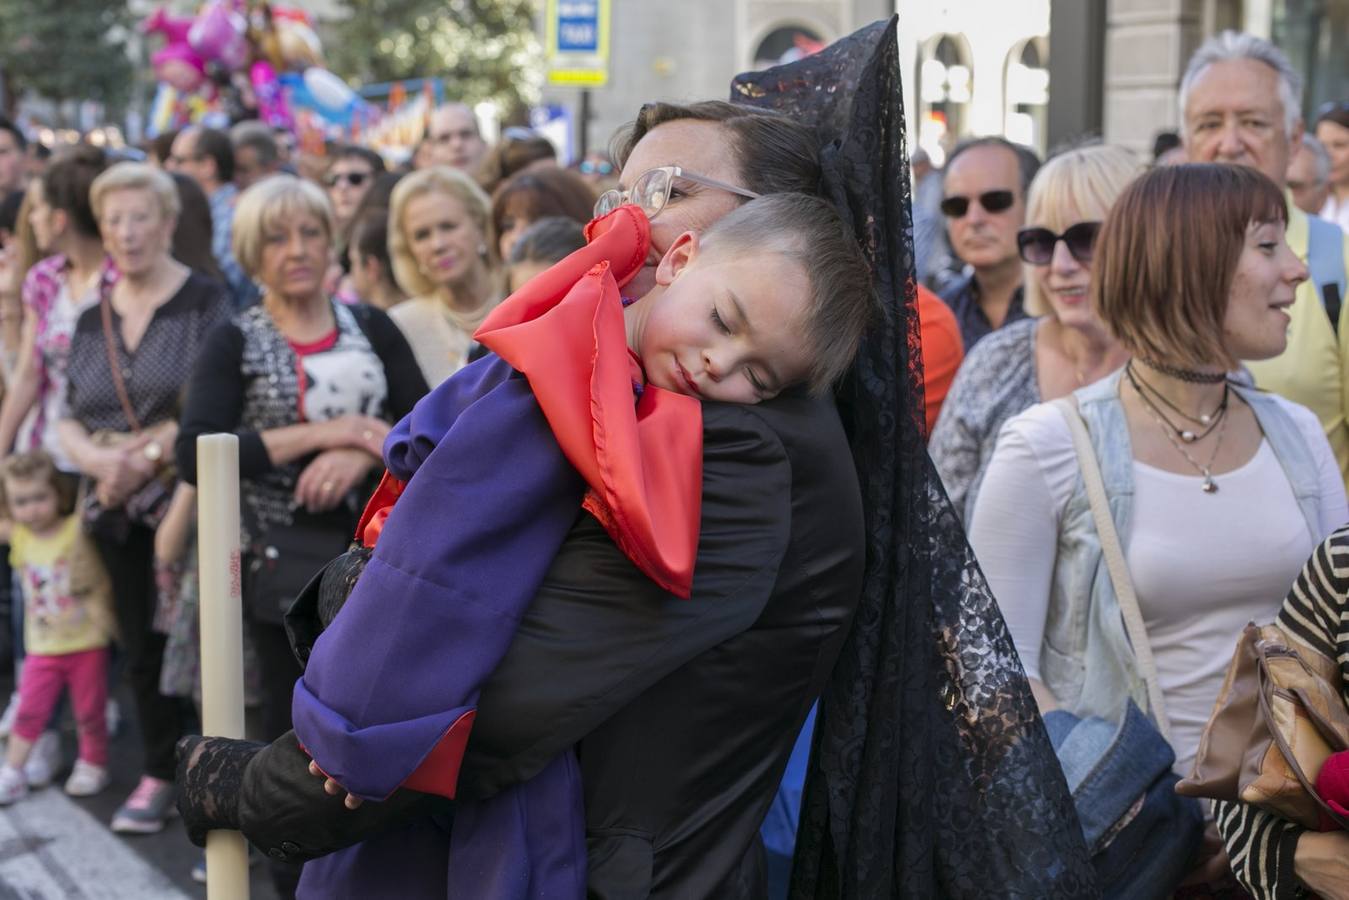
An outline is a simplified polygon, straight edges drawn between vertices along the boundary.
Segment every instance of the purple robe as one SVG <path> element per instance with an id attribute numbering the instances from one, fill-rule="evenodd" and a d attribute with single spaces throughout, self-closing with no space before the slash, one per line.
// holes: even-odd
<path id="1" fill-rule="evenodd" d="M 319 765 L 350 792 L 368 801 L 380 801 L 401 786 L 461 718 L 474 710 L 482 682 L 497 667 L 581 507 L 586 484 L 564 457 L 524 377 L 493 354 L 461 370 L 425 397 L 392 431 L 384 447 L 389 472 L 408 486 L 390 513 L 369 563 L 340 614 L 319 638 L 292 699 L 295 734 Z M 306 864 L 298 896 L 315 898 L 392 896 L 504 900 L 529 897 L 581 898 L 585 890 L 585 840 L 579 769 L 569 752 L 531 779 L 484 801 L 456 800 L 453 831 L 433 819 Z"/>

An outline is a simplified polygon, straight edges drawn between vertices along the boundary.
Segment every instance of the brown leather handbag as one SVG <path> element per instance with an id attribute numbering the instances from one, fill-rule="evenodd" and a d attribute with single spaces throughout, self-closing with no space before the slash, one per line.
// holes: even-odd
<path id="1" fill-rule="evenodd" d="M 1201 738 L 1193 772 L 1175 787 L 1183 795 L 1249 803 L 1308 828 L 1317 829 L 1322 813 L 1349 830 L 1349 820 L 1335 812 L 1315 791 L 1314 782 L 1329 755 L 1349 749 L 1349 712 L 1342 697 L 1339 665 L 1274 625 L 1258 626 L 1251 622 L 1243 631 L 1210 720 Z"/>

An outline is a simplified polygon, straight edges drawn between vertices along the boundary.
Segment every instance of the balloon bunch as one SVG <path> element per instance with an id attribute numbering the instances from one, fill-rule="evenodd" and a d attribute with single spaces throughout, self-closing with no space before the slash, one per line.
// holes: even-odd
<path id="1" fill-rule="evenodd" d="M 347 128 L 364 104 L 352 89 L 324 67 L 321 44 L 305 11 L 256 0 L 208 0 L 194 17 L 175 16 L 160 7 L 141 24 L 144 33 L 162 35 L 165 44 L 150 57 L 158 87 L 152 109 L 151 134 L 194 122 L 220 125 L 255 116 L 273 127 L 296 128 L 295 113 L 305 111 L 325 125 Z"/>

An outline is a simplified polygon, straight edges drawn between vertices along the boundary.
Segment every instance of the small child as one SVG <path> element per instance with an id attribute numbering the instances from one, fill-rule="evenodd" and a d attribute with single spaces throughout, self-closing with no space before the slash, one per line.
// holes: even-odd
<path id="1" fill-rule="evenodd" d="M 497 665 L 556 552 L 584 505 L 643 574 L 676 596 L 690 597 L 700 521 L 703 401 L 753 405 L 800 386 L 815 394 L 827 392 L 851 363 L 877 305 L 866 259 L 848 227 L 825 200 L 780 193 L 748 202 L 699 234 L 687 231 L 672 241 L 655 268 L 655 285 L 638 299 L 621 298 L 621 286 L 652 258 L 647 220 L 630 207 L 620 207 L 601 220 L 590 245 L 529 282 L 491 314 L 476 335 L 493 353 L 446 379 L 394 428 L 384 446 L 389 473 L 368 509 L 362 538 L 375 549 L 344 607 L 314 646 L 294 695 L 295 734 L 313 760 L 309 770 L 352 808 L 403 787 L 454 799 L 459 758 L 472 725 L 479 686 Z M 580 796 L 574 757 L 568 752 L 531 778 L 482 802 L 458 797 L 449 859 L 472 861 L 473 877 L 485 883 L 498 865 L 542 896 L 584 869 L 584 841 L 560 847 L 579 833 Z M 362 862 L 356 851 L 307 862 L 299 896 L 366 895 L 396 862 Z M 558 831 L 556 853 L 533 853 L 547 828 Z M 371 854 L 415 852 L 392 838 Z"/>
<path id="2" fill-rule="evenodd" d="M 107 787 L 108 732 L 106 718 L 108 647 L 112 632 L 110 583 L 93 546 L 82 531 L 79 516 L 72 513 L 73 499 L 49 456 L 40 451 L 12 455 L 0 465 L 0 480 L 10 520 L 10 562 L 20 578 L 24 608 L 26 656 L 19 685 L 19 707 L 0 774 L 0 806 L 22 799 L 30 787 L 22 769 L 65 687 L 71 691 L 79 739 L 79 756 L 64 789 L 72 796 L 92 796 Z"/>

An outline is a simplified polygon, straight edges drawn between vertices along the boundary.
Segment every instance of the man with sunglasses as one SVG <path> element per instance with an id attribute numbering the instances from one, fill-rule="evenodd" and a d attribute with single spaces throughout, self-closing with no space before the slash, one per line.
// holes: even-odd
<path id="1" fill-rule="evenodd" d="M 1022 267 L 1018 254 L 1017 233 L 1025 221 L 1025 192 L 1040 163 L 1032 152 L 997 136 L 963 141 L 951 154 L 944 171 L 944 196 L 940 207 L 947 220 L 947 231 L 952 250 L 965 267 L 962 275 L 939 292 L 957 318 L 966 352 L 981 338 L 1006 324 L 1025 317 L 1022 300 Z"/>
<path id="2" fill-rule="evenodd" d="M 325 189 L 333 208 L 339 235 L 345 235 L 360 203 L 373 184 L 376 177 L 385 171 L 385 164 L 379 154 L 365 147 L 349 144 L 342 145 L 333 152 L 332 159 L 324 179 Z"/>

